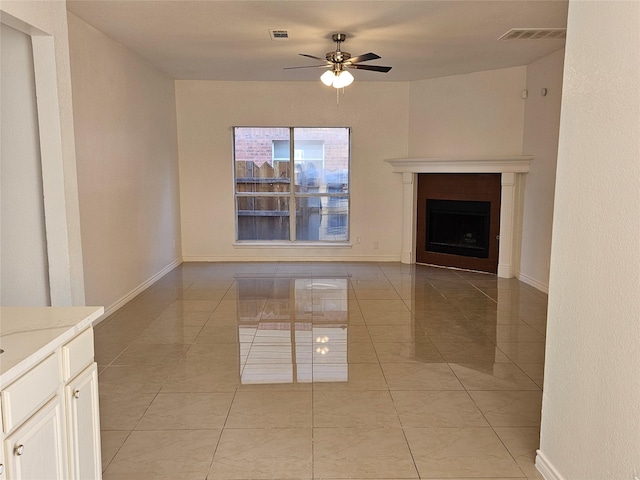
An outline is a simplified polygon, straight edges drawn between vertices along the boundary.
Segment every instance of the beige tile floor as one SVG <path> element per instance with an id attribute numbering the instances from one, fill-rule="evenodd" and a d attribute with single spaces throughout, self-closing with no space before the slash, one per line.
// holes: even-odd
<path id="1" fill-rule="evenodd" d="M 540 420 L 547 297 L 515 279 L 500 279 L 490 275 L 390 263 L 226 263 L 218 264 L 183 264 L 96 327 L 96 354 L 100 372 L 99 378 L 104 480 L 363 479 L 540 478 L 534 467 Z"/>

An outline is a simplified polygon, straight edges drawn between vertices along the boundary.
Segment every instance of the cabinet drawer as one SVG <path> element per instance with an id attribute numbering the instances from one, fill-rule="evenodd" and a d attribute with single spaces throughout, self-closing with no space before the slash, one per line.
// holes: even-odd
<path id="1" fill-rule="evenodd" d="M 8 432 L 18 425 L 56 394 L 60 383 L 60 375 L 59 356 L 54 353 L 2 391 L 4 431 Z"/>
<path id="2" fill-rule="evenodd" d="M 66 382 L 92 363 L 94 356 L 94 344 L 93 329 L 89 328 L 77 336 L 62 347 L 63 369 L 63 380 Z"/>

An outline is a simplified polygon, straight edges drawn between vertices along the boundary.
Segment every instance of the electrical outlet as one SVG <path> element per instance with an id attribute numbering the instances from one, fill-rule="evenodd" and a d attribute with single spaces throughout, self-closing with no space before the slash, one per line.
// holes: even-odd
<path id="1" fill-rule="evenodd" d="M 373 244 L 373 248 L 374 250 L 378 250 L 379 246 L 379 242 L 378 241 L 374 241 Z"/>
<path id="2" fill-rule="evenodd" d="M 361 244 L 361 237 L 356 237 L 356 244 Z"/>

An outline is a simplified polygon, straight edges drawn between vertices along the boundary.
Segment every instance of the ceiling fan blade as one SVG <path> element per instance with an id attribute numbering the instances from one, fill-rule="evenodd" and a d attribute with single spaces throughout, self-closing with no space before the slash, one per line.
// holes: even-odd
<path id="1" fill-rule="evenodd" d="M 322 61 L 326 61 L 326 59 L 311 55 L 307 54 L 302 54 L 301 52 L 300 56 L 302 56 L 318 60 Z"/>
<path id="2" fill-rule="evenodd" d="M 287 67 L 283 67 L 283 69 L 293 69 L 312 68 L 329 68 L 330 66 L 331 65 L 324 64 L 322 65 L 317 65 L 301 66 Z"/>
<path id="3" fill-rule="evenodd" d="M 354 57 L 350 58 L 346 63 L 356 63 L 366 61 L 373 60 L 381 58 L 381 57 L 374 53 L 368 53 L 364 54 Z"/>
<path id="4" fill-rule="evenodd" d="M 369 65 L 361 65 L 357 64 L 359 65 L 350 65 L 349 68 L 359 69 L 363 70 L 367 70 L 386 73 L 390 71 L 392 67 L 385 66 Z"/>

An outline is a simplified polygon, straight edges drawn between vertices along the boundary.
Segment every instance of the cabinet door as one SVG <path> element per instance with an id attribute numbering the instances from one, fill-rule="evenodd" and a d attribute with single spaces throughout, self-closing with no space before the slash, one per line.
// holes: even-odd
<path id="1" fill-rule="evenodd" d="M 70 443 L 70 455 L 71 473 L 70 478 L 76 480 L 96 480 L 101 478 L 102 467 L 101 462 L 101 451 L 99 417 L 97 364 L 95 362 L 72 380 L 65 388 L 65 395 L 67 402 L 67 414 Z"/>
<path id="2" fill-rule="evenodd" d="M 63 427 L 63 412 L 62 400 L 60 396 L 56 396 L 30 418 L 12 434 L 5 439 L 5 449 L 7 465 L 7 478 L 14 480 L 66 480 L 66 445 Z"/>
<path id="3" fill-rule="evenodd" d="M 4 455 L 4 445 L 0 445 L 0 480 L 4 480 L 7 478 L 6 475 L 6 465 Z"/>

